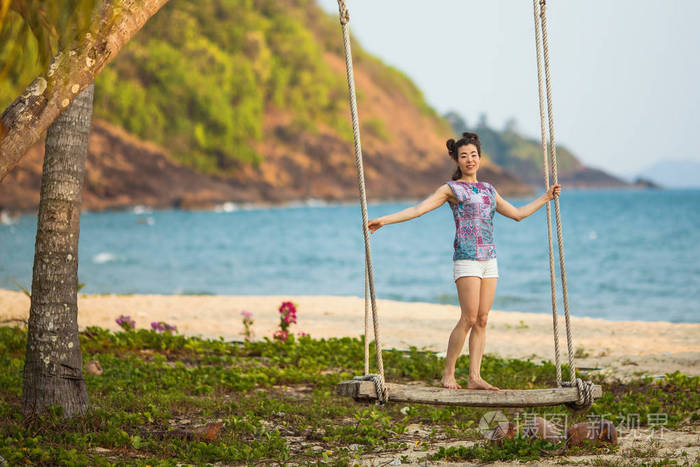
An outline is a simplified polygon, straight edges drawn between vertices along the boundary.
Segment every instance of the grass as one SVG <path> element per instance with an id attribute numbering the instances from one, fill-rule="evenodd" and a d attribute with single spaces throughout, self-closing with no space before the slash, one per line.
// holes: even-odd
<path id="1" fill-rule="evenodd" d="M 111 332 L 97 327 L 88 327 L 80 336 L 84 362 L 98 359 L 104 371 L 100 376 L 85 374 L 91 405 L 86 414 L 66 420 L 58 406 L 38 418 L 23 422 L 20 407 L 26 336 L 25 328 L 0 326 L 0 445 L 0 455 L 11 465 L 174 465 L 178 463 L 240 465 L 278 463 L 348 465 L 361 458 L 392 455 L 407 462 L 407 452 L 429 460 L 533 460 L 565 453 L 609 454 L 617 449 L 606 445 L 572 448 L 519 438 L 497 445 L 484 444 L 478 421 L 489 409 L 400 404 L 375 405 L 355 402 L 335 395 L 334 385 L 362 372 L 364 350 L 362 339 L 293 337 L 287 342 L 264 341 L 235 343 L 159 333 L 149 330 Z M 564 407 L 502 410 L 509 420 L 535 415 L 566 414 L 569 424 L 587 420 L 587 416 L 604 416 L 617 424 L 616 415 L 638 414 L 641 428 L 648 425 L 649 414 L 666 413 L 665 430 L 700 423 L 699 379 L 675 372 L 658 381 L 649 378 L 631 382 L 604 385 L 605 393 L 586 414 L 569 413 Z M 533 388 L 554 386 L 554 368 L 551 363 L 484 356 L 481 375 L 500 387 Z M 395 382 L 422 381 L 438 385 L 444 361 L 432 353 L 413 348 L 408 352 L 384 351 L 384 361 L 387 379 Z M 223 425 L 215 440 L 191 439 L 183 434 L 213 421 Z M 468 357 L 462 355 L 457 364 L 458 379 L 464 380 L 468 374 Z M 465 445 L 447 448 L 439 445 L 457 441 Z"/>
<path id="2" fill-rule="evenodd" d="M 585 348 L 580 346 L 575 350 L 574 355 L 575 358 L 586 358 L 590 355 L 585 349 Z"/>

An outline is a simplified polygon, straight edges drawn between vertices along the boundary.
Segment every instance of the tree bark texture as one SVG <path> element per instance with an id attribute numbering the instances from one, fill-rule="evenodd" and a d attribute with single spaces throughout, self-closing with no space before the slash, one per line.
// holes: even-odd
<path id="1" fill-rule="evenodd" d="M 63 406 L 63 416 L 69 417 L 77 413 L 84 413 L 88 406 L 88 396 L 82 370 L 82 360 L 77 323 L 78 249 L 80 226 L 81 196 L 85 172 L 92 108 L 94 84 L 90 84 L 52 124 L 48 129 L 46 138 L 35 248 L 26 358 L 24 370 L 22 408 L 23 414 L 39 413 L 52 404 Z"/>
<path id="2" fill-rule="evenodd" d="M 17 164 L 31 146 L 38 141 L 43 133 L 61 112 L 65 111 L 78 94 L 90 84 L 108 63 L 116 57 L 121 49 L 168 0 L 106 0 L 104 13 L 78 41 L 54 57 L 45 75 L 37 77 L 13 103 L 8 106 L 0 117 L 0 182 Z"/>

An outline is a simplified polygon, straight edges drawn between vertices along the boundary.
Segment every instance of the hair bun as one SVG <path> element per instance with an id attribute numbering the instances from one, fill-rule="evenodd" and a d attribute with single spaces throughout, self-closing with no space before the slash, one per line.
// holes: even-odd
<path id="1" fill-rule="evenodd" d="M 463 138 L 470 141 L 479 141 L 479 136 L 475 133 L 468 132 L 464 132 L 462 135 Z"/>
<path id="2" fill-rule="evenodd" d="M 454 139 L 450 139 L 446 141 L 446 146 L 450 155 L 454 153 L 456 148 L 455 149 L 456 142 Z"/>

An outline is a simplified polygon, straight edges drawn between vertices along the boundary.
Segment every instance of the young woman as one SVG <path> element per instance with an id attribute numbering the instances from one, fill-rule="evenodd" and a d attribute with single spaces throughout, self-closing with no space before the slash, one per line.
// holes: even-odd
<path id="1" fill-rule="evenodd" d="M 396 213 L 369 220 L 368 227 L 372 233 L 383 226 L 413 219 L 439 207 L 447 201 L 452 209 L 456 227 L 456 233 L 454 243 L 453 270 L 461 311 L 461 316 L 449 339 L 442 385 L 447 388 L 461 389 L 455 378 L 455 364 L 469 332 L 470 365 L 467 389 L 500 390 L 480 377 L 481 360 L 484 351 L 487 317 L 494 298 L 498 275 L 498 269 L 493 234 L 493 223 L 494 211 L 518 221 L 531 215 L 561 192 L 561 186 L 557 184 L 529 204 L 517 208 L 502 198 L 491 184 L 477 181 L 477 174 L 480 164 L 481 150 L 478 134 L 465 132 L 460 140 L 449 139 L 446 144 L 449 154 L 458 165 L 451 181 L 442 185 L 430 196 L 418 204 Z"/>

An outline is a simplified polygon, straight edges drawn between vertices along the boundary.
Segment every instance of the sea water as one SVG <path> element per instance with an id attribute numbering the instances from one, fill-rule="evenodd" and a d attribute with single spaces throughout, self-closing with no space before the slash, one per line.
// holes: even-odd
<path id="1" fill-rule="evenodd" d="M 150 210 L 139 206 L 129 211 L 82 213 L 79 259 L 79 282 L 86 283 L 81 292 L 132 294 L 323 295 L 364 296 L 364 248 L 359 204 L 329 204 L 315 202 L 283 207 L 253 208 L 227 203 L 212 211 Z M 700 322 L 700 190 L 625 190 L 569 191 L 560 198 L 569 302 L 571 315 L 620 320 Z M 376 296 L 381 299 L 458 304 L 457 290 L 451 274 L 455 226 L 448 204 L 411 221 L 385 226 L 370 236 Z M 493 310 L 552 313 L 545 208 L 519 223 L 496 214 L 494 233 L 500 273 Z M 30 287 L 37 216 L 26 215 L 14 220 L 5 216 L 0 226 L 0 288 Z M 369 203 L 369 218 L 392 213 L 413 205 L 413 203 Z M 556 236 L 553 231 L 557 286 L 561 284 Z M 515 206 L 526 204 L 530 199 L 509 199 Z M 559 312 L 564 313 L 559 289 Z"/>

